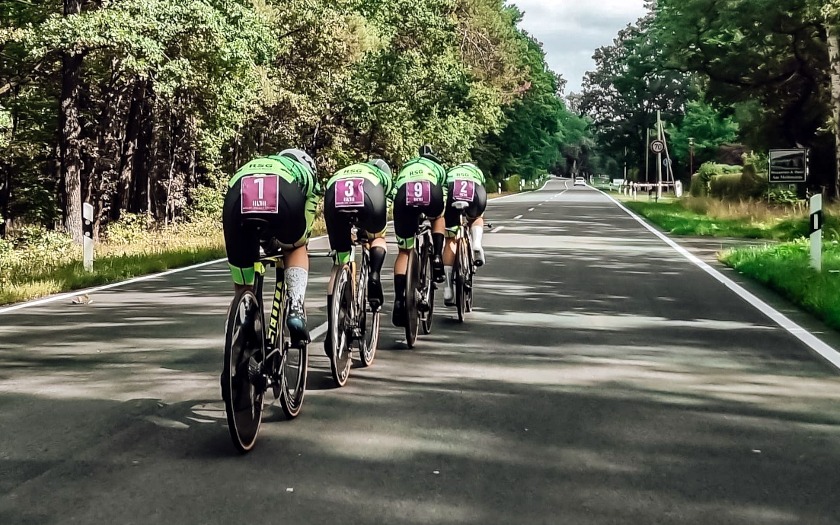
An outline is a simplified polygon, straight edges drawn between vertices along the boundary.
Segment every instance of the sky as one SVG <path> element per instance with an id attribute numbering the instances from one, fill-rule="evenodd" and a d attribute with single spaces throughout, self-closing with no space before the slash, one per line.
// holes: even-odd
<path id="1" fill-rule="evenodd" d="M 644 0 L 597 0 L 593 1 L 581 0 L 510 0 L 525 12 L 521 27 L 543 43 L 548 65 L 554 71 L 561 74 L 567 80 L 566 93 L 580 92 L 582 79 L 586 71 L 595 70 L 595 65 L 592 56 L 597 48 L 612 44 L 619 30 L 632 23 L 645 14 Z"/>

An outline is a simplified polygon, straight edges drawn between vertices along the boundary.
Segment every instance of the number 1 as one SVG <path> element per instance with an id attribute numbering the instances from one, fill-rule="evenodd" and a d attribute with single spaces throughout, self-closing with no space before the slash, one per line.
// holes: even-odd
<path id="1" fill-rule="evenodd" d="M 265 182 L 263 178 L 256 178 L 255 180 L 254 178 L 254 183 L 258 185 L 258 199 L 263 201 L 264 197 L 264 182 Z"/>

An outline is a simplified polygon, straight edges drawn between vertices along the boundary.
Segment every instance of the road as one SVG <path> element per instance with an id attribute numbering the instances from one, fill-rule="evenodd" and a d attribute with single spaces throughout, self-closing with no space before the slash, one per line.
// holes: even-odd
<path id="1" fill-rule="evenodd" d="M 486 212 L 495 229 L 484 237 L 489 260 L 477 279 L 476 310 L 462 326 L 441 305 L 433 333 L 406 350 L 400 330 L 385 323 L 378 359 L 370 369 L 354 369 L 345 389 L 333 389 L 320 338 L 313 344 L 309 388 L 302 415 L 285 422 L 278 406 L 270 407 L 256 449 L 244 457 L 235 452 L 228 437 L 219 390 L 224 314 L 232 293 L 225 264 L 215 264 L 93 293 L 90 305 L 72 305 L 66 300 L 0 313 L 0 524 L 206 524 L 253 523 L 312 524 L 695 524 L 840 524 L 840 386 L 836 372 L 799 340 L 638 223 L 600 192 L 555 179 L 542 190 L 492 202 Z M 310 327 L 322 324 L 328 260 L 314 259 L 308 298 Z"/>

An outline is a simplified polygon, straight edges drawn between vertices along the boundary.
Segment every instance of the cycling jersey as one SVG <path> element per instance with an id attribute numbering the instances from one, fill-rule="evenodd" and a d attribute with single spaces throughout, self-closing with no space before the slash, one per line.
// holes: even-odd
<path id="1" fill-rule="evenodd" d="M 240 168 L 227 185 L 232 188 L 242 177 L 250 175 L 277 175 L 289 182 L 299 184 L 307 198 L 313 198 L 320 190 L 315 174 L 293 159 L 284 156 L 270 155 L 252 160 Z"/>
<path id="2" fill-rule="evenodd" d="M 479 168 L 472 164 L 464 163 L 451 168 L 447 173 L 446 183 L 450 183 L 456 179 L 463 180 L 471 180 L 483 186 L 485 185 L 486 181 L 484 174 Z"/>
<path id="3" fill-rule="evenodd" d="M 359 163 L 347 167 L 336 172 L 328 181 L 326 185 L 328 188 L 333 186 L 339 180 L 350 178 L 362 178 L 382 187 L 386 196 L 391 196 L 394 183 L 392 179 L 387 173 L 375 166 L 369 163 Z"/>

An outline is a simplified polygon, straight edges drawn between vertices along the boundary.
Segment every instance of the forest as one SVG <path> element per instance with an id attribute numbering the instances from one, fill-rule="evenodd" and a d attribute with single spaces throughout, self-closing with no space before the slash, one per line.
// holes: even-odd
<path id="1" fill-rule="evenodd" d="M 349 163 L 379 155 L 398 167 L 424 142 L 432 143 L 447 163 L 474 159 L 495 183 L 514 175 L 530 181 L 547 173 L 564 173 L 598 164 L 589 118 L 570 109 L 564 94 L 565 79 L 548 69 L 541 44 L 520 28 L 521 10 L 500 0 L 85 0 L 41 1 L 7 0 L 0 2 L 0 237 L 25 224 L 67 232 L 78 243 L 82 237 L 82 202 L 94 205 L 96 236 L 123 217 L 141 215 L 160 226 L 218 213 L 224 184 L 235 169 L 252 157 L 290 147 L 306 148 L 317 160 L 321 178 Z"/>
<path id="2" fill-rule="evenodd" d="M 703 163 L 741 164 L 746 157 L 764 167 L 768 150 L 776 148 L 808 148 L 810 159 L 809 189 L 838 199 L 840 189 L 840 0 L 657 0 L 648 3 L 649 14 L 620 32 L 613 43 L 595 50 L 596 68 L 585 76 L 582 94 L 572 96 L 572 106 L 592 120 L 596 147 L 608 172 L 618 174 L 627 166 L 629 179 L 644 180 L 648 130 L 653 129 L 657 112 L 662 114 L 678 178 L 686 179 Z"/>

